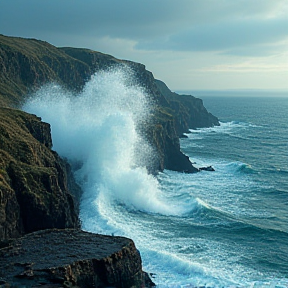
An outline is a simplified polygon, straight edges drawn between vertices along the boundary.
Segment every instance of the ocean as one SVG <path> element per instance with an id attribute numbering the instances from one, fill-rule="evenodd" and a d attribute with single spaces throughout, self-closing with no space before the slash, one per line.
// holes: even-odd
<path id="1" fill-rule="evenodd" d="M 288 97 L 277 97 L 277 93 L 256 97 L 250 90 L 242 97 L 230 95 L 201 96 L 208 111 L 219 118 L 221 126 L 192 130 L 181 141 L 181 149 L 197 167 L 213 165 L 215 172 L 203 171 L 193 174 L 188 174 L 165 170 L 156 177 L 148 174 L 144 166 L 153 152 L 138 131 L 137 126 L 143 119 L 147 119 L 152 108 L 149 97 L 142 88 L 128 85 L 130 75 L 125 71 L 119 70 L 99 73 L 88 82 L 83 92 L 74 96 L 55 84 L 44 86 L 28 100 L 23 107 L 25 111 L 36 114 L 51 124 L 54 149 L 74 166 L 74 174 L 84 193 L 82 198 L 80 215 L 83 229 L 96 233 L 125 236 L 133 239 L 141 254 L 144 270 L 151 274 L 152 280 L 160 287 L 288 287 Z M 140 156 L 143 167 L 138 165 Z"/>

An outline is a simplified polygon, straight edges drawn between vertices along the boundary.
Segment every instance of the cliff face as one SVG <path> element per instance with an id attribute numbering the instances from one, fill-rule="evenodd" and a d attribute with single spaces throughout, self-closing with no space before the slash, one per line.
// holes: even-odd
<path id="1" fill-rule="evenodd" d="M 218 126 L 220 125 L 218 118 L 213 115 L 207 111 L 203 104 L 202 100 L 191 95 L 180 95 L 172 91 L 167 87 L 165 83 L 159 80 L 154 80 L 158 88 L 165 97 L 169 103 L 170 107 L 173 111 L 172 113 L 176 120 L 176 127 L 178 135 L 180 136 L 184 133 L 189 132 L 189 129 Z"/>
<path id="2" fill-rule="evenodd" d="M 79 223 L 77 211 L 73 197 L 70 192 L 74 192 L 79 195 L 80 190 L 71 177 L 66 176 L 70 172 L 66 163 L 56 153 L 51 150 L 52 144 L 49 124 L 41 122 L 39 118 L 21 111 L 7 108 L 0 108 L 0 201 L 0 242 L 11 237 L 18 237 L 21 235 L 38 230 L 50 228 L 74 228 L 79 227 Z"/>

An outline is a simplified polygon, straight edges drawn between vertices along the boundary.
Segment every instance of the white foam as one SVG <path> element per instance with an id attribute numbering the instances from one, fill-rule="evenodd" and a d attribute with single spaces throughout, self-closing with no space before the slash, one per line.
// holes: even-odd
<path id="1" fill-rule="evenodd" d="M 221 122 L 220 120 L 220 126 L 217 126 L 205 128 L 190 129 L 191 133 L 185 134 L 189 137 L 187 138 L 191 138 L 194 140 L 198 140 L 203 139 L 204 136 L 211 133 L 230 134 L 234 135 L 232 134 L 239 132 L 240 129 L 254 128 L 259 126 L 249 123 L 239 121 Z"/>
<path id="2" fill-rule="evenodd" d="M 171 208 L 164 204 L 159 197 L 161 193 L 158 188 L 158 181 L 146 171 L 145 166 L 150 160 L 152 150 L 138 132 L 139 125 L 148 120 L 151 111 L 150 98 L 141 87 L 131 85 L 133 74 L 126 68 L 120 68 L 95 74 L 85 87 L 82 93 L 74 96 L 53 83 L 43 87 L 30 98 L 23 107 L 25 111 L 37 114 L 45 121 L 51 124 L 52 129 L 53 147 L 60 155 L 67 158 L 72 163 L 76 164 L 81 166 L 75 174 L 82 187 L 91 200 L 96 199 L 98 194 L 102 193 L 132 208 L 156 213 L 173 214 Z M 139 147 L 141 147 L 141 153 L 138 153 Z"/>

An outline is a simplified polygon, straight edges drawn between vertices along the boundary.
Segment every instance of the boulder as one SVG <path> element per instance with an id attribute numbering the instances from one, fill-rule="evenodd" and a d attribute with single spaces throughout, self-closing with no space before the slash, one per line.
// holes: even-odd
<path id="1" fill-rule="evenodd" d="M 215 171 L 215 170 L 212 166 L 208 166 L 206 167 L 202 167 L 198 169 L 200 170 L 204 171 L 202 170 L 207 171 Z"/>

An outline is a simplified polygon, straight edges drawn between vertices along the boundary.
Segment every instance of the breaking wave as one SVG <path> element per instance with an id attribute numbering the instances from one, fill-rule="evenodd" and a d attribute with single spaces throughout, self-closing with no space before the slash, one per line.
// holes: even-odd
<path id="1" fill-rule="evenodd" d="M 131 85 L 133 81 L 133 73 L 127 68 L 119 68 L 110 71 L 100 72 L 94 75 L 84 88 L 83 92 L 76 95 L 66 91 L 58 85 L 50 84 L 43 87 L 29 98 L 22 108 L 26 111 L 41 116 L 44 121 L 51 124 L 53 147 L 61 156 L 67 158 L 74 168 L 76 178 L 84 192 L 82 204 L 82 211 L 93 208 L 85 205 L 93 206 L 102 197 L 108 197 L 112 201 L 117 201 L 134 209 L 155 213 L 174 214 L 173 210 L 161 201 L 161 192 L 158 188 L 158 180 L 147 173 L 146 166 L 152 159 L 152 149 L 143 138 L 138 127 L 149 120 L 151 109 L 151 99 L 142 87 Z"/>

